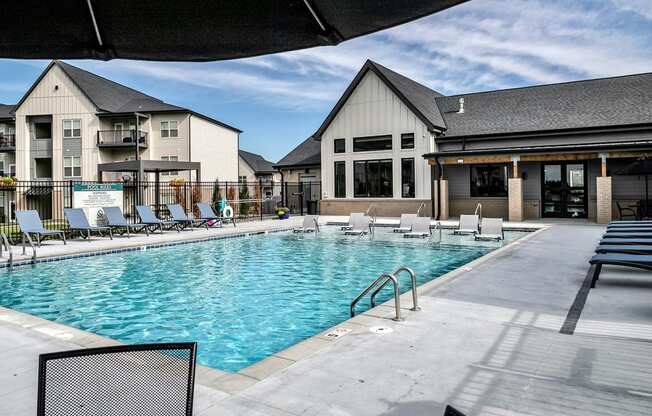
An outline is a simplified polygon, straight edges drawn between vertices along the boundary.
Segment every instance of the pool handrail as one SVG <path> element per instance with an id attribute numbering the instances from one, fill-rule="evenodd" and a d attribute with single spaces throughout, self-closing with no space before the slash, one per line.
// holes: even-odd
<path id="1" fill-rule="evenodd" d="M 402 272 L 406 272 L 410 275 L 411 281 L 411 287 L 413 302 L 413 307 L 410 309 L 413 311 L 417 311 L 421 309 L 418 305 L 418 298 L 416 276 L 415 272 L 410 268 L 406 266 L 402 266 L 396 270 L 391 274 L 398 280 L 398 275 Z M 370 299 L 371 307 L 376 307 L 376 302 L 375 298 L 384 287 L 390 282 L 388 278 L 383 284 L 378 287 L 372 294 Z"/>
<path id="2" fill-rule="evenodd" d="M 359 301 L 377 285 L 382 281 L 390 281 L 393 283 L 394 287 L 395 311 L 396 315 L 393 319 L 395 321 L 401 321 L 400 296 L 400 286 L 398 281 L 396 277 L 388 273 L 383 273 L 360 293 L 350 304 L 350 316 L 353 318 L 355 315 L 355 307 Z"/>
<path id="3" fill-rule="evenodd" d="M 8 261 L 9 267 L 13 267 L 13 253 L 11 250 L 9 242 L 7 237 L 5 233 L 4 232 L 0 232 L 0 236 L 2 240 L 0 243 L 0 257 L 3 257 L 3 247 L 6 248 L 6 249 L 9 254 L 9 259 Z"/>

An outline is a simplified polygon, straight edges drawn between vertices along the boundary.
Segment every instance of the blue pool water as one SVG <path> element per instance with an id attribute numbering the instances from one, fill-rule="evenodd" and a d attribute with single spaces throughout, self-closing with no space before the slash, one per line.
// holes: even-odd
<path id="1" fill-rule="evenodd" d="M 408 240 L 381 230 L 374 240 L 342 237 L 336 227 L 324 227 L 325 231 L 317 235 L 295 235 L 283 233 L 220 240 L 45 263 L 0 272 L 0 305 L 128 343 L 183 341 L 194 340 L 199 344 L 198 363 L 228 371 L 236 371 L 347 319 L 349 315 L 349 304 L 356 294 L 381 273 L 406 264 L 416 271 L 419 283 L 423 283 L 454 269 L 498 247 L 497 243 L 471 244 L 472 238 L 446 236 L 448 244 L 463 242 L 468 245 L 436 245 L 423 240 Z M 359 305 L 360 312 L 368 307 L 368 300 Z M 406 276 L 402 287 L 408 288 Z"/>

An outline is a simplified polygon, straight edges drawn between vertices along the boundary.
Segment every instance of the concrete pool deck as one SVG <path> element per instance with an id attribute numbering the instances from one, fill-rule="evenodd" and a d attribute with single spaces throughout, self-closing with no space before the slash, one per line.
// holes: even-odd
<path id="1" fill-rule="evenodd" d="M 412 312 L 407 298 L 403 304 L 405 321 L 390 321 L 392 309 L 384 304 L 337 326 L 352 332 L 335 340 L 321 334 L 255 365 L 225 386 L 221 374 L 214 375 L 216 383 L 205 383 L 206 375 L 198 372 L 195 405 L 195 415 L 440 415 L 448 402 L 470 415 L 589 415 L 652 414 L 652 308 L 650 300 L 652 281 L 649 273 L 606 267 L 596 289 L 591 290 L 573 336 L 558 333 L 587 274 L 588 260 L 604 228 L 599 226 L 562 224 L 549 227 L 420 288 L 422 311 Z M 67 339 L 62 333 L 74 331 L 67 327 L 0 310 L 0 415 L 33 415 L 36 402 L 36 361 L 39 353 L 103 344 L 104 339 L 81 332 Z M 392 328 L 392 333 L 372 333 L 368 328 L 378 326 Z"/>

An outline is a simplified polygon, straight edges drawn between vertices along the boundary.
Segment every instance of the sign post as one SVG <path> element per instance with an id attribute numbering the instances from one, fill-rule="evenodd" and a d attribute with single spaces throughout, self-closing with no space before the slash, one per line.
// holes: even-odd
<path id="1" fill-rule="evenodd" d="M 91 226 L 105 225 L 105 219 L 102 207 L 118 206 L 124 212 L 123 201 L 123 184 L 119 183 L 97 184 L 85 184 L 75 183 L 73 191 L 73 208 L 83 208 Z"/>

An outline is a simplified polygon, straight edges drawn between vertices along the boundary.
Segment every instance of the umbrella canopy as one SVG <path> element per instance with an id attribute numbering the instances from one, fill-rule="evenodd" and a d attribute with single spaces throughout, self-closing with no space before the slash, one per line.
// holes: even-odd
<path id="1" fill-rule="evenodd" d="M 0 35 L 0 58 L 78 58 L 201 61 L 239 58 L 324 45 L 334 45 L 346 40 L 404 23 L 442 10 L 467 0 L 200 0 L 194 1 L 162 0 L 115 1 L 109 0 L 62 0 L 56 1 L 24 0 L 4 2 L 2 6 L 4 18 Z"/>

